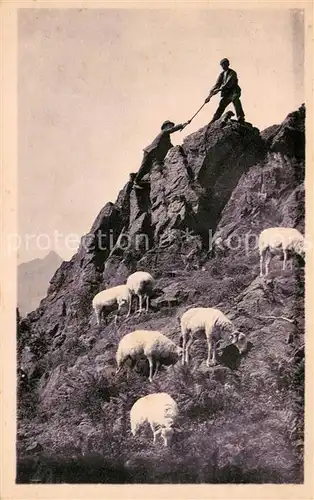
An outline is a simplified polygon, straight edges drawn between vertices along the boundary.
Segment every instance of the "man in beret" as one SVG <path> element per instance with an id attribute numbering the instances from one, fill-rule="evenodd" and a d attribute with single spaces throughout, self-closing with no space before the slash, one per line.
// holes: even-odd
<path id="1" fill-rule="evenodd" d="M 245 116 L 240 99 L 241 93 L 241 89 L 238 84 L 237 73 L 229 67 L 230 64 L 228 59 L 224 58 L 220 62 L 223 71 L 219 75 L 215 85 L 211 88 L 209 96 L 205 99 L 205 103 L 209 102 L 212 96 L 221 91 L 221 99 L 218 108 L 213 117 L 210 123 L 212 123 L 219 119 L 222 115 L 227 106 L 231 103 L 233 103 L 237 116 L 238 122 L 243 123 L 245 122 Z"/>
<path id="2" fill-rule="evenodd" d="M 144 154 L 142 162 L 138 172 L 134 179 L 134 187 L 137 189 L 141 189 L 143 188 L 139 183 L 144 176 L 149 172 L 154 162 L 162 165 L 165 158 L 170 148 L 174 147 L 173 146 L 170 139 L 170 134 L 183 129 L 189 122 L 182 124 L 175 125 L 172 121 L 166 120 L 161 127 L 161 131 L 151 144 L 144 149 Z"/>

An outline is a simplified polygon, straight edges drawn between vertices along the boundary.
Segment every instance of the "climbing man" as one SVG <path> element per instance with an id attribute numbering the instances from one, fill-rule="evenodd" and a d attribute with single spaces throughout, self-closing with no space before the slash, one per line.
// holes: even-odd
<path id="1" fill-rule="evenodd" d="M 134 187 L 137 189 L 143 189 L 143 186 L 139 185 L 139 183 L 144 176 L 149 172 L 155 162 L 161 166 L 168 152 L 173 146 L 170 139 L 170 134 L 183 129 L 187 125 L 191 122 L 189 121 L 183 124 L 175 125 L 172 121 L 166 120 L 161 127 L 161 131 L 151 144 L 144 149 L 144 154 L 142 162 L 138 172 L 134 179 Z"/>
<path id="2" fill-rule="evenodd" d="M 237 73 L 233 69 L 229 68 L 229 60 L 225 58 L 219 61 L 223 71 L 220 73 L 216 83 L 212 88 L 209 95 L 205 100 L 205 103 L 209 102 L 212 96 L 221 91 L 221 99 L 218 108 L 213 117 L 210 123 L 212 123 L 219 119 L 228 105 L 232 102 L 236 112 L 238 122 L 243 123 L 245 122 L 245 118 L 244 113 L 240 99 L 241 93 L 241 89 L 238 84 Z"/>

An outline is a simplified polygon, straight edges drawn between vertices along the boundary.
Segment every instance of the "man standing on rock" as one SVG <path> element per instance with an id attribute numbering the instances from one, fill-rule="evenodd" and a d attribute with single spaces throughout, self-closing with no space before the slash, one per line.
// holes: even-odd
<path id="1" fill-rule="evenodd" d="M 150 171 L 155 161 L 158 164 L 162 165 L 165 158 L 168 152 L 173 146 L 170 139 L 170 134 L 183 129 L 190 121 L 183 124 L 175 125 L 172 121 L 166 120 L 161 127 L 161 131 L 151 144 L 144 149 L 144 154 L 142 162 L 138 172 L 134 179 L 134 187 L 137 189 L 143 189 L 143 186 L 139 185 L 139 183 L 144 176 Z"/>
<path id="2" fill-rule="evenodd" d="M 229 68 L 229 60 L 225 58 L 219 61 L 223 71 L 220 73 L 216 83 L 212 88 L 209 95 L 205 100 L 205 103 L 209 102 L 212 96 L 221 91 L 221 99 L 218 108 L 213 117 L 210 123 L 212 123 L 219 119 L 228 105 L 232 102 L 236 112 L 238 122 L 243 123 L 245 122 L 245 118 L 244 113 L 240 99 L 241 93 L 241 89 L 238 84 L 237 73 L 233 69 Z"/>

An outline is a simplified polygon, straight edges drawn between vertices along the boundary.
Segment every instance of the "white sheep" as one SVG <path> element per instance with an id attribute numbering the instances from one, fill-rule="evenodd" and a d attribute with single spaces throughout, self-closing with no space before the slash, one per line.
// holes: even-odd
<path id="1" fill-rule="evenodd" d="M 304 237 L 296 228 L 276 227 L 265 229 L 260 233 L 259 240 L 260 264 L 260 276 L 263 276 L 263 266 L 265 262 L 265 275 L 267 276 L 269 272 L 269 265 L 272 258 L 275 254 L 283 253 L 283 270 L 285 270 L 289 251 L 299 255 L 304 259 L 305 254 L 304 249 Z"/>
<path id="2" fill-rule="evenodd" d="M 238 331 L 230 320 L 219 310 L 215 308 L 210 308 L 196 307 L 188 310 L 181 316 L 181 332 L 183 344 L 182 364 L 188 364 L 189 360 L 189 350 L 196 336 L 205 333 L 208 346 L 208 355 L 206 363 L 208 367 L 211 364 L 216 364 L 216 353 L 217 343 L 226 340 L 237 347 L 240 353 L 247 351 L 247 339 L 245 334 Z"/>
<path id="3" fill-rule="evenodd" d="M 154 393 L 141 398 L 136 401 L 132 407 L 130 413 L 130 422 L 132 435 L 135 436 L 137 431 L 143 424 L 148 423 L 152 429 L 153 435 L 153 443 L 155 444 L 157 436 L 160 434 L 163 439 L 165 448 L 172 443 L 171 442 L 175 430 L 179 430 L 175 425 L 179 412 L 177 404 L 169 394 L 165 393 Z"/>
<path id="4" fill-rule="evenodd" d="M 97 324 L 100 325 L 101 317 L 102 313 L 107 309 L 108 310 L 117 305 L 118 309 L 117 313 L 115 317 L 115 322 L 117 322 L 118 313 L 123 305 L 125 304 L 129 305 L 131 301 L 131 295 L 129 289 L 126 285 L 120 285 L 102 291 L 95 295 L 92 302 L 92 305 L 96 315 Z M 127 316 L 130 314 L 128 312 Z"/>
<path id="5" fill-rule="evenodd" d="M 120 371 L 126 360 L 131 359 L 133 366 L 136 361 L 141 355 L 145 355 L 149 364 L 149 381 L 152 382 L 153 376 L 153 368 L 155 362 L 155 371 L 154 376 L 156 376 L 160 365 L 171 365 L 176 363 L 179 359 L 182 353 L 182 348 L 178 346 L 159 331 L 137 330 L 126 335 L 120 340 L 116 355 L 117 368 L 116 373 Z"/>
<path id="6" fill-rule="evenodd" d="M 146 299 L 146 311 L 148 313 L 150 296 L 152 295 L 154 284 L 154 279 L 148 272 L 138 271 L 129 276 L 127 280 L 126 285 L 128 286 L 131 293 L 131 300 L 129 306 L 129 313 L 130 315 L 132 304 L 132 299 L 133 295 L 137 295 L 139 299 L 139 313 L 142 313 L 143 299 Z"/>

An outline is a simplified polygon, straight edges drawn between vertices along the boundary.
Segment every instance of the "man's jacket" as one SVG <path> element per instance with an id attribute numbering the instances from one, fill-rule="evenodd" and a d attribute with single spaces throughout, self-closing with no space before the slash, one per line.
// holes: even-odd
<path id="1" fill-rule="evenodd" d="M 221 96 L 223 97 L 228 96 L 232 94 L 236 94 L 241 95 L 241 89 L 238 84 L 237 73 L 230 68 L 226 71 L 226 76 L 224 71 L 219 74 L 216 84 L 212 87 L 211 92 L 218 89 L 221 89 Z"/>
<path id="2" fill-rule="evenodd" d="M 144 148 L 144 152 L 148 153 L 152 153 L 155 158 L 160 161 L 164 160 L 168 152 L 173 146 L 170 139 L 170 134 L 177 131 L 181 129 L 181 125 L 178 125 L 166 130 L 162 130 L 149 146 Z"/>

